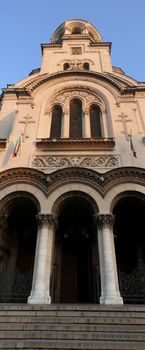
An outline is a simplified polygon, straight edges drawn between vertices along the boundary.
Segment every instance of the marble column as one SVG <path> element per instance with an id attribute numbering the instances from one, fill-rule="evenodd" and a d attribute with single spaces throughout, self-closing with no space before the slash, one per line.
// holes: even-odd
<path id="1" fill-rule="evenodd" d="M 99 256 L 100 262 L 101 284 L 101 291 L 100 304 L 123 304 L 123 300 L 120 294 L 119 287 L 117 269 L 115 252 L 113 232 L 114 215 L 112 214 L 99 214 L 96 216 L 96 220 L 98 231 Z"/>
<path id="2" fill-rule="evenodd" d="M 38 229 L 36 249 L 34 268 L 33 277 L 32 289 L 31 294 L 28 299 L 28 304 L 51 304 L 50 287 L 51 270 L 52 260 L 52 255 L 54 236 L 54 225 L 56 222 L 56 217 L 52 214 L 37 214 Z"/>

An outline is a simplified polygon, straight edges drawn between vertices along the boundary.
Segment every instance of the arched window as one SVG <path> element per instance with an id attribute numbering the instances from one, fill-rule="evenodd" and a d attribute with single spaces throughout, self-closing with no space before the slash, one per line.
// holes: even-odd
<path id="1" fill-rule="evenodd" d="M 60 138 L 61 136 L 61 132 L 62 116 L 62 107 L 59 105 L 55 105 L 52 110 L 52 119 L 51 123 L 50 138 L 52 139 L 56 138 Z"/>
<path id="2" fill-rule="evenodd" d="M 90 110 L 90 119 L 91 133 L 91 137 L 94 138 L 98 137 L 102 137 L 101 119 L 101 113 L 100 108 L 96 105 L 91 105 Z"/>
<path id="3" fill-rule="evenodd" d="M 64 63 L 63 68 L 65 70 L 69 69 L 70 67 L 69 63 Z"/>
<path id="4" fill-rule="evenodd" d="M 81 34 L 82 32 L 82 28 L 78 27 L 74 27 L 72 30 L 72 33 L 70 34 Z"/>
<path id="5" fill-rule="evenodd" d="M 83 64 L 83 68 L 86 70 L 87 70 L 91 69 L 89 68 L 89 64 L 90 63 L 86 62 Z"/>
<path id="6" fill-rule="evenodd" d="M 81 100 L 77 99 L 74 99 L 70 101 L 70 138 L 72 138 L 77 139 L 82 137 L 82 104 Z"/>

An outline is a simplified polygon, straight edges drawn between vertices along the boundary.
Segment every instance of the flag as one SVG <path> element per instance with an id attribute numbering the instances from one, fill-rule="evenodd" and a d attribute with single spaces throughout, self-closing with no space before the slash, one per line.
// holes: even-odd
<path id="1" fill-rule="evenodd" d="M 137 155 L 133 144 L 132 137 L 133 136 L 129 135 L 128 134 L 130 143 L 130 148 L 132 152 L 133 156 L 137 158 Z"/>
<path id="2" fill-rule="evenodd" d="M 20 152 L 21 144 L 21 136 L 19 136 L 16 142 L 12 157 L 17 157 L 18 153 Z"/>

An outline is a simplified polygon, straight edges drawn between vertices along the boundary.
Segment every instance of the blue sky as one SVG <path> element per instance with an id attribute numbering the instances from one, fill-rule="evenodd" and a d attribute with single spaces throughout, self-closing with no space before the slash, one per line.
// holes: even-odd
<path id="1" fill-rule="evenodd" d="M 112 41 L 112 50 L 111 57 L 113 65 L 120 67 L 129 75 L 140 81 L 145 81 L 145 0 L 71 0 L 23 0 L 2 0 L 0 6 L 0 28 L 1 32 L 0 41 L 0 88 L 5 87 L 6 84 L 15 83 L 25 77 L 35 68 L 40 67 L 41 63 L 41 54 L 40 43 L 50 42 L 50 38 L 57 27 L 64 21 L 68 19 L 80 18 L 89 21 L 98 28 L 103 37 L 103 41 Z"/>

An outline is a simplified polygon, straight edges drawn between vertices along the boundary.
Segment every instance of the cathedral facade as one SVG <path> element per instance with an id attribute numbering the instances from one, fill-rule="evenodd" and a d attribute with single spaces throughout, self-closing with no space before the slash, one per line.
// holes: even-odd
<path id="1" fill-rule="evenodd" d="M 68 20 L 59 26 L 54 33 L 50 43 L 42 44 L 42 63 L 40 69 L 35 69 L 22 81 L 4 88 L 1 97 L 0 124 L 0 295 L 0 302 L 21 302 L 33 304 L 66 303 L 87 303 L 102 304 L 145 303 L 145 153 L 145 83 L 138 82 L 124 73 L 121 68 L 112 66 L 110 55 L 112 43 L 103 41 L 100 32 L 90 23 L 83 20 Z"/>

